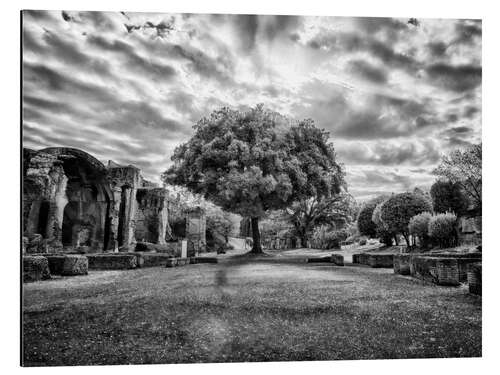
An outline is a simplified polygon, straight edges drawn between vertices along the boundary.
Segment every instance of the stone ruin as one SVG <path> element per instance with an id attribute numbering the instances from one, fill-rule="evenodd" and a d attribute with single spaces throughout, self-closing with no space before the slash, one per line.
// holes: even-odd
<path id="1" fill-rule="evenodd" d="M 137 243 L 146 243 L 165 245 L 180 238 L 173 238 L 169 220 L 173 216 L 184 218 L 185 227 L 183 232 L 188 248 L 197 253 L 205 251 L 206 247 L 205 230 L 205 214 L 201 208 L 195 207 L 183 212 L 172 212 L 176 205 L 171 205 L 168 191 L 142 178 L 139 169 L 131 165 L 123 166 L 110 161 L 107 166 L 86 152 L 74 148 L 54 147 L 38 151 L 23 149 L 23 251 L 30 253 L 64 252 L 79 251 L 87 253 L 121 251 L 133 251 Z"/>

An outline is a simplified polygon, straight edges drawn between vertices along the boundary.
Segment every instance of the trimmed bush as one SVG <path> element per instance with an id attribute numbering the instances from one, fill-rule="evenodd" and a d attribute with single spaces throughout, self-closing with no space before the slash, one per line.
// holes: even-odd
<path id="1" fill-rule="evenodd" d="M 50 279 L 50 273 L 49 266 L 47 258 L 40 256 L 23 256 L 23 281 L 26 282 L 37 281 L 41 280 Z"/>
<path id="2" fill-rule="evenodd" d="M 452 247 L 456 244 L 457 240 L 456 225 L 457 218 L 455 214 L 449 213 L 443 214 L 438 214 L 431 217 L 429 221 L 428 228 L 428 233 L 433 243 L 438 246 L 442 248 Z"/>
<path id="3" fill-rule="evenodd" d="M 411 246 L 409 239 L 409 233 L 408 226 L 410 219 L 414 216 L 432 209 L 430 201 L 422 194 L 408 192 L 408 193 L 395 194 L 382 205 L 381 212 L 381 218 L 386 225 L 389 232 L 403 235 L 408 246 Z"/>
<path id="4" fill-rule="evenodd" d="M 421 248 L 427 248 L 429 241 L 429 233 L 428 235 L 429 222 L 432 216 L 430 212 L 423 212 L 423 213 L 413 216 L 410 220 L 408 225 L 409 233 L 414 236 L 418 237 L 420 244 Z"/>

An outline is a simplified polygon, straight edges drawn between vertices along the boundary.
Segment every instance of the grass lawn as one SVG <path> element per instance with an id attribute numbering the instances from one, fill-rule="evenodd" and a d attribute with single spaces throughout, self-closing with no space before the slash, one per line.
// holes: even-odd
<path id="1" fill-rule="evenodd" d="M 297 257 L 276 255 L 261 258 L 227 257 L 219 264 L 203 264 L 172 268 L 152 268 L 122 271 L 91 271 L 88 276 L 68 277 L 24 285 L 24 365 L 68 365 L 255 361 L 358 359 L 481 356 L 481 299 L 468 294 L 465 287 L 439 287 L 394 274 L 392 270 L 350 266 L 340 267 L 323 264 L 305 264 Z"/>

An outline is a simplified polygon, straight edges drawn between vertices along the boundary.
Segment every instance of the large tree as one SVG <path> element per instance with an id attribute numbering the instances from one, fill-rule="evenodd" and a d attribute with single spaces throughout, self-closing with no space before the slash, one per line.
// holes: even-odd
<path id="1" fill-rule="evenodd" d="M 224 108 L 215 111 L 208 117 L 202 118 L 194 127 L 194 135 L 185 143 L 176 148 L 172 157 L 174 163 L 163 175 L 165 182 L 184 186 L 193 192 L 201 195 L 230 212 L 251 217 L 253 240 L 252 253 L 262 253 L 258 221 L 269 210 L 283 209 L 295 202 L 307 199 L 314 196 L 327 197 L 339 193 L 343 180 L 342 168 L 336 163 L 333 145 L 328 142 L 328 133 L 315 127 L 312 120 L 292 121 L 277 113 L 266 110 L 260 105 L 245 112 Z"/>
<path id="2" fill-rule="evenodd" d="M 482 144 L 473 145 L 464 150 L 457 150 L 442 158 L 441 162 L 434 172 L 439 176 L 459 185 L 464 190 L 471 200 L 477 210 L 481 211 L 482 207 Z"/>

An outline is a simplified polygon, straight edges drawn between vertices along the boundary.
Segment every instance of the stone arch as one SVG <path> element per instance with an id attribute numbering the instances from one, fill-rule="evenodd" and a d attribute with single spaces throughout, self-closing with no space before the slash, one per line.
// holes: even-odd
<path id="1" fill-rule="evenodd" d="M 96 250 L 104 250 L 108 248 L 110 240 L 110 222 L 109 218 L 110 206 L 113 199 L 106 173 L 106 169 L 102 163 L 84 151 L 71 148 L 48 148 L 40 151 L 46 154 L 56 156 L 58 162 L 63 168 L 67 181 L 63 199 L 56 199 L 58 218 L 61 228 L 61 239 L 64 246 L 73 247 L 84 246 Z"/>

